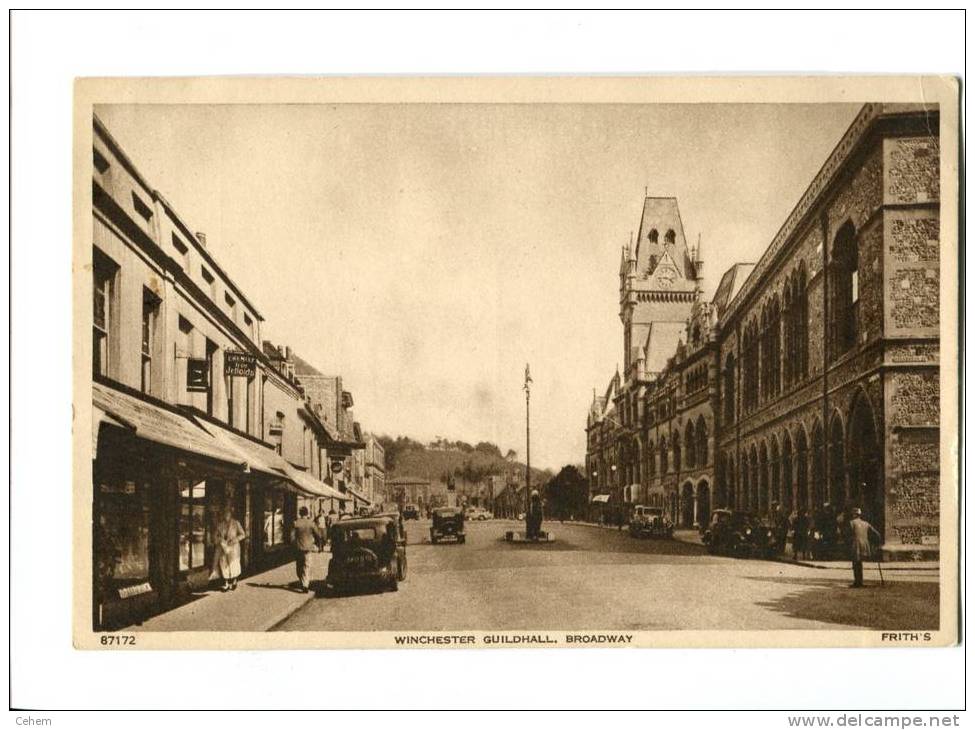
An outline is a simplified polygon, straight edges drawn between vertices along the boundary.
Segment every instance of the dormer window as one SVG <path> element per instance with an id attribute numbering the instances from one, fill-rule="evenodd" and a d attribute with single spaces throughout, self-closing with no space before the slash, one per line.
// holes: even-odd
<path id="1" fill-rule="evenodd" d="M 675 244 L 675 232 L 670 228 L 665 235 L 665 244 Z"/>

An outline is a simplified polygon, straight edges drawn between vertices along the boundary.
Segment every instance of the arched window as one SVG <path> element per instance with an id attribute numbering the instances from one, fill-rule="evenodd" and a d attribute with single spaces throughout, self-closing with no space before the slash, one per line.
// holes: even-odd
<path id="1" fill-rule="evenodd" d="M 805 432 L 800 424 L 796 445 L 796 507 L 807 509 L 810 507 L 809 501 L 808 478 L 808 447 Z"/>
<path id="2" fill-rule="evenodd" d="M 648 240 L 652 243 L 657 243 L 659 235 L 657 229 L 651 229 L 648 235 Z"/>
<path id="3" fill-rule="evenodd" d="M 682 451 L 679 431 L 675 431 L 672 435 L 672 445 L 674 460 L 674 471 L 680 471 L 682 467 Z"/>
<path id="4" fill-rule="evenodd" d="M 795 328 L 796 378 L 801 379 L 806 377 L 808 373 L 808 299 L 805 262 L 800 265 L 798 276 L 794 290 Z"/>
<path id="5" fill-rule="evenodd" d="M 848 446 L 847 461 L 849 469 L 850 498 L 862 509 L 866 518 L 884 536 L 884 493 L 881 474 L 882 454 L 877 436 L 877 431 L 870 403 L 863 393 L 859 393 L 855 399 L 848 427 Z"/>
<path id="6" fill-rule="evenodd" d="M 767 447 L 764 441 L 762 442 L 759 454 L 759 485 L 758 512 L 762 514 L 766 513 L 770 507 L 769 490 L 769 460 Z"/>
<path id="7" fill-rule="evenodd" d="M 751 511 L 757 511 L 760 507 L 759 495 L 761 487 L 759 477 L 759 462 L 757 448 L 753 445 L 751 448 L 749 459 L 749 481 L 750 493 L 748 496 L 748 509 Z"/>
<path id="8" fill-rule="evenodd" d="M 656 457 L 655 444 L 651 441 L 649 444 L 647 452 L 647 466 L 648 474 L 651 478 L 656 474 Z"/>
<path id="9" fill-rule="evenodd" d="M 770 397 L 776 397 L 781 391 L 781 317 L 778 297 L 774 295 L 769 305 L 768 326 L 767 336 L 768 340 L 767 348 L 769 361 L 767 369 L 769 380 L 768 393 Z"/>
<path id="10" fill-rule="evenodd" d="M 771 440 L 770 457 L 770 501 L 782 504 L 781 485 L 781 464 L 779 450 L 777 442 L 773 436 Z"/>
<path id="11" fill-rule="evenodd" d="M 790 275 L 785 284 L 783 296 L 783 311 L 782 315 L 783 323 L 784 357 L 783 361 L 784 381 L 786 387 L 791 386 L 795 379 L 796 369 L 796 348 L 794 298 L 794 276 Z"/>
<path id="12" fill-rule="evenodd" d="M 845 507 L 846 493 L 846 469 L 843 426 L 839 417 L 835 415 L 830 426 L 829 453 L 829 492 L 826 498 L 838 509 Z"/>
<path id="13" fill-rule="evenodd" d="M 821 507 L 826 500 L 825 488 L 824 457 L 824 438 L 822 425 L 817 421 L 813 430 L 812 441 L 811 470 L 812 476 L 811 483 L 812 504 L 814 509 Z"/>
<path id="14" fill-rule="evenodd" d="M 735 402 L 736 394 L 735 390 L 736 378 L 736 364 L 734 354 L 730 353 L 726 360 L 723 376 L 724 382 L 723 394 L 724 402 L 724 420 L 726 424 L 730 424 L 734 422 L 735 418 L 735 410 L 736 406 Z"/>
<path id="15" fill-rule="evenodd" d="M 742 345 L 743 349 L 743 410 L 748 413 L 754 410 L 758 404 L 759 375 L 760 359 L 759 353 L 758 330 L 757 324 L 753 320 L 746 327 Z"/>
<path id="16" fill-rule="evenodd" d="M 696 449 L 697 453 L 696 460 L 699 466 L 703 467 L 707 465 L 709 460 L 708 445 L 708 431 L 706 423 L 703 416 L 699 416 L 696 427 L 696 436 L 697 442 Z"/>
<path id="17" fill-rule="evenodd" d="M 759 345 L 762 370 L 760 380 L 760 400 L 765 402 L 771 395 L 771 371 L 770 334 L 769 311 L 768 303 L 762 310 L 759 338 L 760 338 Z"/>
<path id="18" fill-rule="evenodd" d="M 782 470 L 781 493 L 783 507 L 790 512 L 793 508 L 793 458 L 791 437 L 787 431 L 783 437 L 782 458 Z"/>
<path id="19" fill-rule="evenodd" d="M 665 476 L 669 472 L 668 455 L 668 447 L 666 437 L 661 437 L 659 446 L 660 458 L 660 472 L 661 476 Z"/>
<path id="20" fill-rule="evenodd" d="M 857 336 L 857 307 L 859 299 L 858 282 L 858 254 L 855 232 L 852 224 L 847 222 L 838 232 L 834 241 L 831 258 L 831 317 L 830 321 L 832 352 L 834 358 L 838 357 L 846 352 L 855 344 Z"/>
<path id="21" fill-rule="evenodd" d="M 685 448 L 685 461 L 687 469 L 693 469 L 696 465 L 695 443 L 694 422 L 688 421 L 685 430 L 684 440 Z"/>
<path id="22" fill-rule="evenodd" d="M 675 244 L 675 233 L 672 229 L 668 229 L 665 235 L 665 244 Z"/>

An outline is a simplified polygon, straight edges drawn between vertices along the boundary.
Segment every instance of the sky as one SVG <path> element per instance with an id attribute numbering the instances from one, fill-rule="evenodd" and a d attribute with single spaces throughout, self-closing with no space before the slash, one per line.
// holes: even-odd
<path id="1" fill-rule="evenodd" d="M 644 195 L 677 197 L 688 244 L 702 239 L 705 295 L 710 297 L 722 273 L 735 262 L 756 262 L 858 111 L 858 105 L 688 104 L 684 105 L 550 104 L 344 104 L 336 105 L 100 105 L 95 111 L 147 179 L 173 205 L 192 230 L 206 232 L 208 248 L 264 317 L 263 337 L 292 349 L 324 372 L 341 375 L 354 397 L 356 418 L 369 433 L 494 443 L 525 456 L 524 364 L 531 365 L 531 464 L 554 469 L 584 460 L 586 415 L 595 389 L 604 390 L 622 357 L 622 327 L 618 317 L 619 252 L 638 228 Z"/>

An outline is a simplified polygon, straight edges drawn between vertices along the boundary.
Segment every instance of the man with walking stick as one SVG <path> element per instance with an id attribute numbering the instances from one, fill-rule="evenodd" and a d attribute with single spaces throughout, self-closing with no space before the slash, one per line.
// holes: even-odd
<path id="1" fill-rule="evenodd" d="M 854 588 L 863 587 L 863 560 L 870 557 L 872 550 L 870 539 L 871 532 L 879 541 L 881 537 L 879 533 L 872 525 L 862 518 L 861 508 L 853 508 L 852 512 L 853 518 L 850 523 L 851 552 L 854 581 L 849 587 Z"/>

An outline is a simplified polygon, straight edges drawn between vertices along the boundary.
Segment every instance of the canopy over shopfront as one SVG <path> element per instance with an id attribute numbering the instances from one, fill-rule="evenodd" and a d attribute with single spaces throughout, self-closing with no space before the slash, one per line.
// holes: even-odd
<path id="1" fill-rule="evenodd" d="M 358 502 L 360 502 L 366 506 L 369 506 L 373 503 L 368 499 L 362 493 L 356 489 L 350 486 L 348 489 L 349 493 L 351 493 Z"/>
<path id="2" fill-rule="evenodd" d="M 600 503 L 605 504 L 609 502 L 610 496 L 609 494 L 598 494 L 593 497 L 591 501 L 593 503 Z"/>
<path id="3" fill-rule="evenodd" d="M 317 479 L 312 475 L 285 462 L 286 473 L 289 479 L 296 484 L 303 495 L 308 497 L 334 499 L 342 500 L 347 498 L 342 493 Z"/>
<path id="4" fill-rule="evenodd" d="M 96 446 L 95 457 L 101 425 L 108 424 L 120 427 L 141 439 L 202 456 L 233 464 L 242 464 L 240 455 L 225 445 L 219 442 L 196 422 L 182 413 L 137 397 L 94 381 L 92 385 L 94 410 L 93 423 L 93 440 Z"/>
<path id="5" fill-rule="evenodd" d="M 257 472 L 278 481 L 287 488 L 302 495 L 318 498 L 343 499 L 349 498 L 304 471 L 294 467 L 273 449 L 203 418 L 194 417 L 165 404 L 158 404 L 95 381 L 93 385 L 93 458 L 97 451 L 100 430 L 103 425 L 110 425 L 130 433 L 137 438 L 226 463 L 241 469 L 245 473 Z"/>

